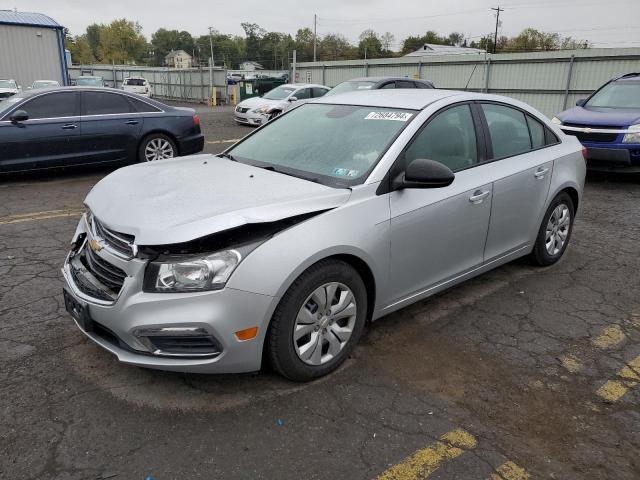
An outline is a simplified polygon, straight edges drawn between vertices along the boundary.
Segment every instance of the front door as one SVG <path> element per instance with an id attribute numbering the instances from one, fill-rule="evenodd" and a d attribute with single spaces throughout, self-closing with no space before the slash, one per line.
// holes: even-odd
<path id="1" fill-rule="evenodd" d="M 400 169 L 394 164 L 394 170 L 401 171 L 413 160 L 419 158 L 431 159 L 446 165 L 457 173 L 454 181 L 449 187 L 428 189 L 406 189 L 390 193 L 391 231 L 391 283 L 393 292 L 390 306 L 417 297 L 441 284 L 481 265 L 491 211 L 492 185 L 483 175 L 478 175 L 476 167 L 483 159 L 484 151 L 478 146 L 475 121 L 468 103 L 450 107 L 431 118 L 413 140 L 399 159 Z"/>
<path id="2" fill-rule="evenodd" d="M 78 164 L 82 156 L 82 148 L 80 140 L 80 124 L 78 92 L 53 92 L 40 95 L 22 104 L 14 110 L 24 110 L 29 116 L 28 121 L 13 123 L 8 119 L 13 111 L 7 114 L 0 123 L 0 171 L 17 171 L 38 168 L 48 168 Z"/>

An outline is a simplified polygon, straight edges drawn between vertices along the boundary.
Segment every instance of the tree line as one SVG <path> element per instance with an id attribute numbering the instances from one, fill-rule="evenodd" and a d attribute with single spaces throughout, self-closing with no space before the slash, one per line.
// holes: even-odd
<path id="1" fill-rule="evenodd" d="M 237 68 L 243 61 L 256 61 L 267 69 L 288 69 L 292 60 L 292 51 L 297 50 L 297 62 L 313 61 L 314 37 L 310 28 L 299 28 L 295 35 L 279 32 L 270 32 L 255 23 L 243 22 L 244 36 L 226 34 L 213 30 L 211 34 L 195 36 L 189 32 L 160 28 L 147 40 L 139 23 L 121 19 L 105 24 L 90 24 L 84 34 L 73 36 L 65 30 L 65 46 L 70 50 L 73 63 L 80 64 L 106 63 L 163 66 L 165 57 L 171 50 L 183 50 L 193 56 L 195 65 L 207 65 L 212 49 L 214 65 L 224 65 L 228 68 Z M 369 28 L 360 34 L 357 45 L 351 42 L 341 33 L 329 33 L 316 39 L 316 58 L 320 61 L 384 58 L 401 56 L 421 48 L 425 43 L 478 48 L 492 53 L 495 39 L 491 33 L 476 39 L 468 39 L 457 31 L 443 37 L 435 31 L 427 31 L 423 36 L 408 36 L 397 43 L 394 35 L 389 32 L 379 33 Z M 522 52 L 585 48 L 590 48 L 589 42 L 561 36 L 557 33 L 546 33 L 528 27 L 515 37 L 500 36 L 497 41 L 496 52 Z"/>

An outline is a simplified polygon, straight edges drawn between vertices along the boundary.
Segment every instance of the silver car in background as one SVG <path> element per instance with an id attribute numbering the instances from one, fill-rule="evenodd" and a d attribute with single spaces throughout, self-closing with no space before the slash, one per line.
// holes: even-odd
<path id="1" fill-rule="evenodd" d="M 330 90 L 326 86 L 314 84 L 285 84 L 277 87 L 271 90 L 262 96 L 249 98 L 239 103 L 234 110 L 234 120 L 238 123 L 253 126 L 259 126 L 274 118 L 291 107 L 310 100 L 324 96 Z"/>
<path id="2" fill-rule="evenodd" d="M 249 372 L 259 370 L 264 357 L 285 377 L 301 382 L 325 375 L 339 366 L 355 347 L 366 323 L 526 254 L 539 266 L 556 263 L 566 250 L 582 194 L 586 168 L 581 145 L 528 105 L 506 97 L 453 91 L 409 90 L 360 92 L 321 98 L 285 113 L 218 156 L 202 155 L 120 168 L 99 182 L 85 199 L 88 213 L 80 219 L 64 269 L 66 307 L 84 334 L 128 364 L 168 370 L 209 373 Z"/>

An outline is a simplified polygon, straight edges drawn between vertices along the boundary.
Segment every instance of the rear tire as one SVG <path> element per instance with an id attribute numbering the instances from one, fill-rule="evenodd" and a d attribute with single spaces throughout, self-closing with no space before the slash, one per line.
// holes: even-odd
<path id="1" fill-rule="evenodd" d="M 337 368 L 346 360 L 361 336 L 364 326 L 367 313 L 367 294 L 365 284 L 356 270 L 344 261 L 329 259 L 317 263 L 305 271 L 291 286 L 281 300 L 273 316 L 267 335 L 266 349 L 272 367 L 279 373 L 290 380 L 304 382 L 326 375 Z"/>
<path id="2" fill-rule="evenodd" d="M 143 139 L 138 150 L 138 162 L 148 162 L 173 158 L 178 157 L 178 152 L 177 147 L 173 139 L 164 134 L 158 133 L 152 133 Z"/>
<path id="3" fill-rule="evenodd" d="M 563 255 L 569 243 L 573 226 L 575 210 L 571 197 L 565 192 L 561 192 L 554 199 L 549 206 L 543 218 L 530 259 L 535 264 L 541 266 L 548 266 L 557 262 Z"/>

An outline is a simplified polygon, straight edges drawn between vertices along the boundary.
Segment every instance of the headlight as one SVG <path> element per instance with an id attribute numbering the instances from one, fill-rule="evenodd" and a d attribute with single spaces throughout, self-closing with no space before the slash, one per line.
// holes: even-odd
<path id="1" fill-rule="evenodd" d="M 262 106 L 253 110 L 252 109 L 252 113 L 257 113 L 266 114 L 270 108 L 271 107 L 264 105 L 266 106 Z"/>
<path id="2" fill-rule="evenodd" d="M 151 262 L 147 268 L 144 284 L 144 291 L 166 293 L 206 291 L 222 289 L 243 258 L 260 244 L 256 243 L 251 245 L 237 248 L 224 250 L 213 253 L 194 256 L 168 256 L 157 261 Z"/>
<path id="3" fill-rule="evenodd" d="M 562 125 L 562 121 L 558 118 L 554 116 L 551 120 L 551 122 L 557 125 Z"/>
<path id="4" fill-rule="evenodd" d="M 632 133 L 626 133 L 623 138 L 623 143 L 640 143 L 640 124 L 635 124 L 637 125 L 631 125 L 628 129 Z"/>

